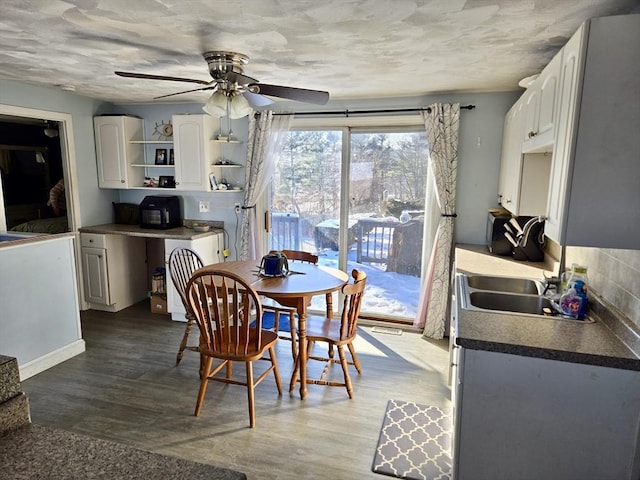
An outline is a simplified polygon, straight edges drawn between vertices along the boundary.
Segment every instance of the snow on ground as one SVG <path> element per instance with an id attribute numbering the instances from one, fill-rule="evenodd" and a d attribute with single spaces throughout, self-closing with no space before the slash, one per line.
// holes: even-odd
<path id="1" fill-rule="evenodd" d="M 375 313 L 397 317 L 403 317 L 409 321 L 413 321 L 417 312 L 420 295 L 420 279 L 416 277 L 392 272 L 385 272 L 386 266 L 382 264 L 362 263 L 356 263 L 356 249 L 354 245 L 350 250 L 348 257 L 348 273 L 354 268 L 362 270 L 367 274 L 367 285 L 361 309 L 361 313 Z M 338 269 L 338 252 L 326 249 L 318 252 L 320 264 Z M 316 297 L 312 303 L 313 307 L 323 308 L 324 300 Z"/>

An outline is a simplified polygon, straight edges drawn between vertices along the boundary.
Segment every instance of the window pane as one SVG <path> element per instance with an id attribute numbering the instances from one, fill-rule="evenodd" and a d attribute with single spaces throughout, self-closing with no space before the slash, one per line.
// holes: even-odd
<path id="1" fill-rule="evenodd" d="M 272 214 L 272 228 L 270 238 L 270 249 L 290 249 L 312 251 L 328 248 L 337 251 L 338 247 L 338 222 L 340 210 L 340 191 L 342 131 L 293 131 L 289 134 L 277 163 L 272 186 L 271 210 Z"/>
<path id="2" fill-rule="evenodd" d="M 354 133 L 350 135 L 351 147 L 349 194 L 349 222 L 355 225 L 354 243 L 349 246 L 348 269 L 356 268 L 366 271 L 368 275 L 367 301 L 363 302 L 362 313 L 382 316 L 415 318 L 419 299 L 422 253 L 424 206 L 427 169 L 427 147 L 425 134 L 416 132 L 388 133 Z"/>
<path id="3" fill-rule="evenodd" d="M 349 185 L 348 205 L 341 205 L 342 131 L 290 131 L 283 150 L 278 160 L 272 186 L 270 248 L 306 250 L 317 253 L 321 264 L 350 271 L 354 268 L 365 271 L 368 276 L 368 286 L 361 310 L 362 314 L 413 322 L 419 301 L 425 191 L 427 168 L 427 154 L 426 136 L 419 132 L 374 132 L 350 134 Z M 348 209 L 348 225 L 340 225 L 341 207 Z M 314 298 L 312 308 L 323 310 L 323 297 Z M 346 244 L 340 245 L 340 228 L 348 228 Z M 346 251 L 346 265 L 339 265 L 340 250 Z"/>

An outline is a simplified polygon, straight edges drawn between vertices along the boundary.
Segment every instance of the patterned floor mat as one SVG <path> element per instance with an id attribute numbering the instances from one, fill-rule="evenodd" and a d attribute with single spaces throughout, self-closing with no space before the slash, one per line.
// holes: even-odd
<path id="1" fill-rule="evenodd" d="M 449 415 L 437 407 L 417 404 L 413 402 L 390 400 L 387 405 L 372 469 L 376 473 L 409 480 L 450 480 L 452 468 L 451 451 L 451 420 Z"/>

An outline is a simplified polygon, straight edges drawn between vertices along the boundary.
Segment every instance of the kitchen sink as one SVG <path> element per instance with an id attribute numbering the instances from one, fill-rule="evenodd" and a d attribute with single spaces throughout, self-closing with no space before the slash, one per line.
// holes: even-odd
<path id="1" fill-rule="evenodd" d="M 541 294 L 544 289 L 544 285 L 540 282 L 532 279 L 509 277 L 476 275 L 466 275 L 467 285 L 473 289 L 503 292 L 537 295 Z"/>
<path id="2" fill-rule="evenodd" d="M 537 315 L 544 315 L 544 308 L 548 309 L 549 314 L 557 313 L 552 302 L 549 298 L 537 295 L 525 295 L 484 291 L 474 291 L 469 294 L 469 303 L 475 307 L 485 310 L 489 310 Z"/>
<path id="3" fill-rule="evenodd" d="M 457 278 L 459 306 L 463 309 L 481 311 L 487 311 L 499 313 L 508 313 L 516 315 L 539 316 L 551 317 L 562 320 L 576 321 L 563 316 L 552 299 L 543 295 L 545 285 L 541 281 L 524 278 L 469 274 L 459 274 Z M 582 322 L 589 323 L 595 321 L 588 317 Z"/>

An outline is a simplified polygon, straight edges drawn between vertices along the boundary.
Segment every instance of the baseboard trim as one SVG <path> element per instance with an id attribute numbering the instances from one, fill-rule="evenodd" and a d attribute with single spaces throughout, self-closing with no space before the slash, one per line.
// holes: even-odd
<path id="1" fill-rule="evenodd" d="M 79 339 L 67 345 L 42 356 L 23 365 L 19 365 L 20 379 L 23 381 L 35 375 L 69 359 L 81 353 L 85 352 L 86 348 L 84 339 Z"/>

